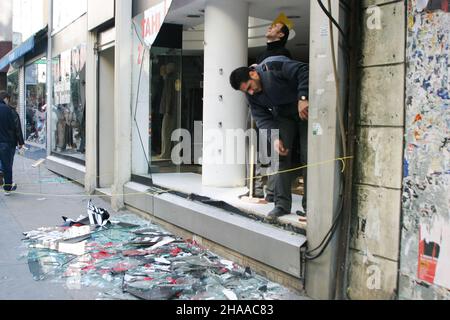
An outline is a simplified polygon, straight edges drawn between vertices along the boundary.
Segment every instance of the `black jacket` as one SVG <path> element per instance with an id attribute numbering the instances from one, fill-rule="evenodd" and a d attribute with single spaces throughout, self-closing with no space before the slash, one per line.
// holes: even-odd
<path id="1" fill-rule="evenodd" d="M 15 128 L 15 119 L 14 114 L 11 108 L 2 101 L 0 101 L 0 143 L 7 143 L 11 145 L 11 147 L 15 147 L 15 138 L 14 134 Z"/>
<path id="2" fill-rule="evenodd" d="M 276 116 L 282 116 L 300 120 L 298 114 L 298 102 L 303 95 L 308 99 L 309 85 L 309 66 L 308 64 L 293 60 L 283 56 L 270 57 L 265 60 L 255 68 L 261 78 L 262 92 L 252 95 L 246 94 L 247 98 L 253 117 L 257 123 L 257 127 L 261 129 L 278 129 L 275 120 Z"/>
<path id="3" fill-rule="evenodd" d="M 12 112 L 13 110 L 14 120 L 14 124 L 15 128 L 14 131 L 14 135 L 16 140 L 16 144 L 20 146 L 25 144 L 23 134 L 22 127 L 19 114 L 17 113 L 15 109 L 11 108 Z"/>
<path id="4" fill-rule="evenodd" d="M 262 53 L 257 57 L 256 62 L 258 64 L 259 64 L 263 61 L 269 57 L 276 56 L 284 56 L 290 59 L 292 59 L 292 57 L 288 49 L 285 48 L 285 44 L 280 41 L 274 41 L 276 42 L 267 43 L 267 47 L 266 51 Z"/>

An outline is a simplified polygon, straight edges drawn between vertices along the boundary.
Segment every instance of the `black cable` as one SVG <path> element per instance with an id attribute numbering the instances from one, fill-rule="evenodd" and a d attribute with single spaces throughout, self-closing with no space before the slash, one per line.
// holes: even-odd
<path id="1" fill-rule="evenodd" d="M 346 38 L 346 35 L 342 29 L 339 24 L 330 13 L 326 8 L 322 2 L 321 0 L 317 0 L 319 5 L 320 6 L 322 10 L 333 23 L 338 29 L 344 38 Z"/>
<path id="2" fill-rule="evenodd" d="M 332 226 L 325 237 L 324 238 L 319 246 L 314 249 L 310 250 L 305 253 L 305 258 L 310 261 L 314 260 L 320 257 L 324 252 L 333 238 L 333 236 L 335 233 L 341 219 L 339 218 L 342 216 L 343 210 L 343 202 L 341 202 L 341 206 L 340 211 L 334 222 Z M 319 253 L 311 257 L 311 253 L 320 249 L 321 249 Z"/>
<path id="3" fill-rule="evenodd" d="M 344 43 L 346 48 L 349 48 L 347 37 L 347 36 L 344 32 L 339 24 L 334 18 L 324 5 L 321 0 L 317 0 L 317 1 L 319 5 L 322 10 L 337 28 L 341 34 L 343 38 Z"/>

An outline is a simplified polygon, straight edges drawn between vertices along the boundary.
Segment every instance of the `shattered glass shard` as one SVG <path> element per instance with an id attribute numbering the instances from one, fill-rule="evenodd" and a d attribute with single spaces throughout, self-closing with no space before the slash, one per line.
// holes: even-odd
<path id="1" fill-rule="evenodd" d="M 174 298 L 180 293 L 183 291 L 181 290 L 175 290 L 171 287 L 165 287 L 162 286 L 147 290 L 146 290 L 129 287 L 125 290 L 134 296 L 144 300 L 170 300 Z"/>

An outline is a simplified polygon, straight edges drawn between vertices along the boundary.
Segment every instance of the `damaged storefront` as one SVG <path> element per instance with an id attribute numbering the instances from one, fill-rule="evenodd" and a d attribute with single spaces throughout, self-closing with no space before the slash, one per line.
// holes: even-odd
<path id="1" fill-rule="evenodd" d="M 230 250 L 298 290 L 304 289 L 306 240 L 312 248 L 321 247 L 335 225 L 343 176 L 340 164 L 345 154 L 336 138 L 340 133 L 335 105 L 343 96 L 336 97 L 336 90 L 344 91 L 345 81 L 336 86 L 338 75 L 333 72 L 332 49 L 339 53 L 340 39 L 320 5 L 293 1 L 285 8 L 272 1 L 170 1 L 166 0 L 88 1 L 69 1 L 53 0 L 51 43 L 52 52 L 51 79 L 48 88 L 52 101 L 47 120 L 48 145 L 47 168 L 83 185 L 88 193 L 109 196 L 114 210 L 128 206 Z M 311 163 L 320 164 L 312 168 L 310 209 L 311 214 L 308 222 L 296 212 L 303 212 L 304 179 L 296 179 L 293 189 L 292 214 L 280 217 L 272 226 L 264 221 L 274 204 L 243 201 L 241 196 L 247 194 L 255 176 L 249 150 L 258 143 L 254 140 L 244 137 L 243 149 L 235 155 L 244 161 L 217 165 L 211 160 L 233 154 L 237 146 L 215 142 L 207 133 L 213 130 L 225 135 L 227 131 L 243 132 L 253 127 L 245 96 L 230 87 L 229 76 L 235 67 L 252 65 L 267 46 L 266 31 L 278 17 L 284 17 L 291 27 L 287 48 L 294 59 L 314 65 L 311 100 L 315 107 L 311 114 L 314 129 L 309 132 L 313 147 L 309 154 Z M 329 247 L 322 268 L 316 277 L 327 276 L 327 288 L 314 296 L 329 297 L 332 280 L 335 249 Z M 331 4 L 328 9 L 337 17 L 342 17 L 340 5 Z M 340 76 L 345 80 L 345 69 L 338 60 Z M 318 40 L 311 49 L 310 33 Z M 314 268 L 308 272 L 312 276 L 318 269 Z M 267 254 L 267 247 L 273 248 L 271 254 Z"/>

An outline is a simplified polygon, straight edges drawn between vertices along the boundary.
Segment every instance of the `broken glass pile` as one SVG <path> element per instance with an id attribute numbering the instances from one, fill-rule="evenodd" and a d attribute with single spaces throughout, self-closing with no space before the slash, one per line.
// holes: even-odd
<path id="1" fill-rule="evenodd" d="M 80 289 L 84 287 L 96 287 L 100 290 L 99 299 L 192 300 L 239 300 L 280 299 L 292 295 L 291 291 L 256 274 L 249 268 L 244 268 L 220 257 L 191 240 L 185 241 L 158 226 L 131 214 L 115 216 L 113 221 L 85 225 L 79 221 L 90 222 L 84 217 L 74 220 L 65 218 L 63 226 L 41 228 L 24 233 L 24 251 L 20 259 L 26 259 L 33 277 L 37 281 L 51 281 L 65 284 L 68 289 Z"/>

